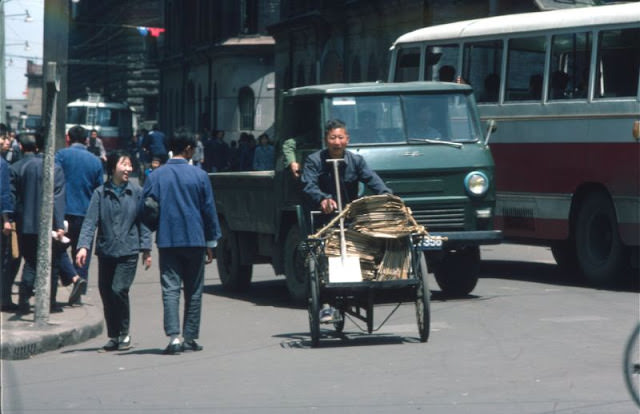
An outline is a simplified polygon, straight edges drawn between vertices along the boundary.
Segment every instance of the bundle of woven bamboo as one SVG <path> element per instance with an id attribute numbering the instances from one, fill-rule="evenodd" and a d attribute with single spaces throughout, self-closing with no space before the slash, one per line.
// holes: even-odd
<path id="1" fill-rule="evenodd" d="M 363 197 L 347 205 L 341 214 L 336 217 L 326 226 L 311 237 L 317 238 L 326 237 L 325 252 L 326 256 L 340 256 L 340 237 L 335 225 L 341 217 L 345 218 L 348 224 L 345 233 L 347 255 L 359 256 L 362 275 L 363 280 L 378 281 L 397 279 L 406 279 L 408 275 L 410 262 L 410 234 L 426 234 L 425 228 L 415 222 L 410 210 L 399 197 L 388 194 Z"/>

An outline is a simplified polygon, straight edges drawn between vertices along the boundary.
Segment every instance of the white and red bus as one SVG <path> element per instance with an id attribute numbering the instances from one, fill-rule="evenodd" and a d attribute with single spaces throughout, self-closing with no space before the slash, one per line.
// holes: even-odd
<path id="1" fill-rule="evenodd" d="M 637 278 L 638 250 L 640 233 L 640 3 L 631 3 L 491 17 L 423 28 L 400 36 L 391 48 L 390 81 L 401 82 L 420 80 L 450 80 L 452 76 L 473 86 L 482 120 L 496 120 L 497 129 L 491 137 L 491 147 L 496 166 L 496 227 L 502 229 L 506 240 L 550 246 L 558 264 L 579 271 L 595 283 L 607 283 L 631 271 Z"/>
<path id="2" fill-rule="evenodd" d="M 117 102 L 105 101 L 103 97 L 99 94 L 89 93 L 87 99 L 79 99 L 69 103 L 67 107 L 65 131 L 76 125 L 82 125 L 87 131 L 87 135 L 93 128 L 97 131 L 99 136 L 102 140 L 104 146 L 107 151 L 118 149 L 126 149 L 133 135 L 137 129 L 137 119 L 135 111 L 125 102 Z"/>

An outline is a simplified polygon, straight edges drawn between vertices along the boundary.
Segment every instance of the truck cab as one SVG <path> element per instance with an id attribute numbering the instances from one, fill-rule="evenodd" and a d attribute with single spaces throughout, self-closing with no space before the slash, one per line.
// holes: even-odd
<path id="1" fill-rule="evenodd" d="M 285 140 L 295 139 L 296 161 L 302 164 L 310 153 L 324 148 L 324 125 L 330 119 L 339 119 L 346 123 L 350 138 L 348 150 L 361 154 L 370 166 L 412 211 L 414 218 L 432 234 L 445 237 L 442 249 L 425 252 L 428 265 L 443 292 L 451 296 L 466 295 L 472 291 L 478 280 L 480 258 L 479 245 L 500 243 L 502 233 L 492 228 L 495 203 L 494 164 L 480 124 L 472 91 L 469 86 L 442 82 L 409 82 L 314 85 L 292 89 L 282 94 L 279 104 L 276 128 L 276 171 L 211 174 L 217 207 L 223 223 L 223 238 L 217 253 L 220 276 L 224 285 L 236 288 L 249 286 L 252 263 L 271 262 L 276 273 L 286 275 L 289 292 L 294 299 L 306 298 L 307 282 L 303 270 L 303 240 L 311 230 L 301 184 L 286 167 L 282 150 Z M 361 185 L 361 196 L 368 193 Z"/>

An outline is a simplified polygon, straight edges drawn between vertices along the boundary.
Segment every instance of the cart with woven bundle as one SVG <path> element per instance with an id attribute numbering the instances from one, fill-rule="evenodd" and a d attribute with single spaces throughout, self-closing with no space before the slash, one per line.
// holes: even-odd
<path id="1" fill-rule="evenodd" d="M 366 323 L 366 332 L 371 333 L 381 328 L 402 303 L 415 302 L 420 342 L 428 341 L 430 326 L 430 293 L 427 283 L 427 268 L 423 250 L 436 249 L 442 245 L 442 240 L 429 235 L 424 226 L 418 225 L 400 198 L 389 194 L 362 197 L 349 204 L 325 226 L 306 239 L 308 253 L 305 264 L 309 280 L 309 299 L 308 308 L 312 347 L 319 345 L 321 320 L 319 314 L 322 305 L 329 305 L 335 309 L 333 319 L 326 324 L 333 326 L 337 332 L 343 332 L 346 317 L 359 326 L 358 321 Z M 374 304 L 393 303 L 397 304 L 378 327 L 374 328 Z"/>

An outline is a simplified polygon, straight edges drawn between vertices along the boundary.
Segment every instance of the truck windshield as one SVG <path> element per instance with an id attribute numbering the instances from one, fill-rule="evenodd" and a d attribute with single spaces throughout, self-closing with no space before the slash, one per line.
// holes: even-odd
<path id="1" fill-rule="evenodd" d="M 377 95 L 332 97 L 330 104 L 330 116 L 341 120 L 346 123 L 351 145 L 423 143 L 428 144 L 432 139 L 453 142 L 468 142 L 477 141 L 480 137 L 479 126 L 471 105 L 469 96 L 462 94 L 407 94 L 405 95 Z"/>

